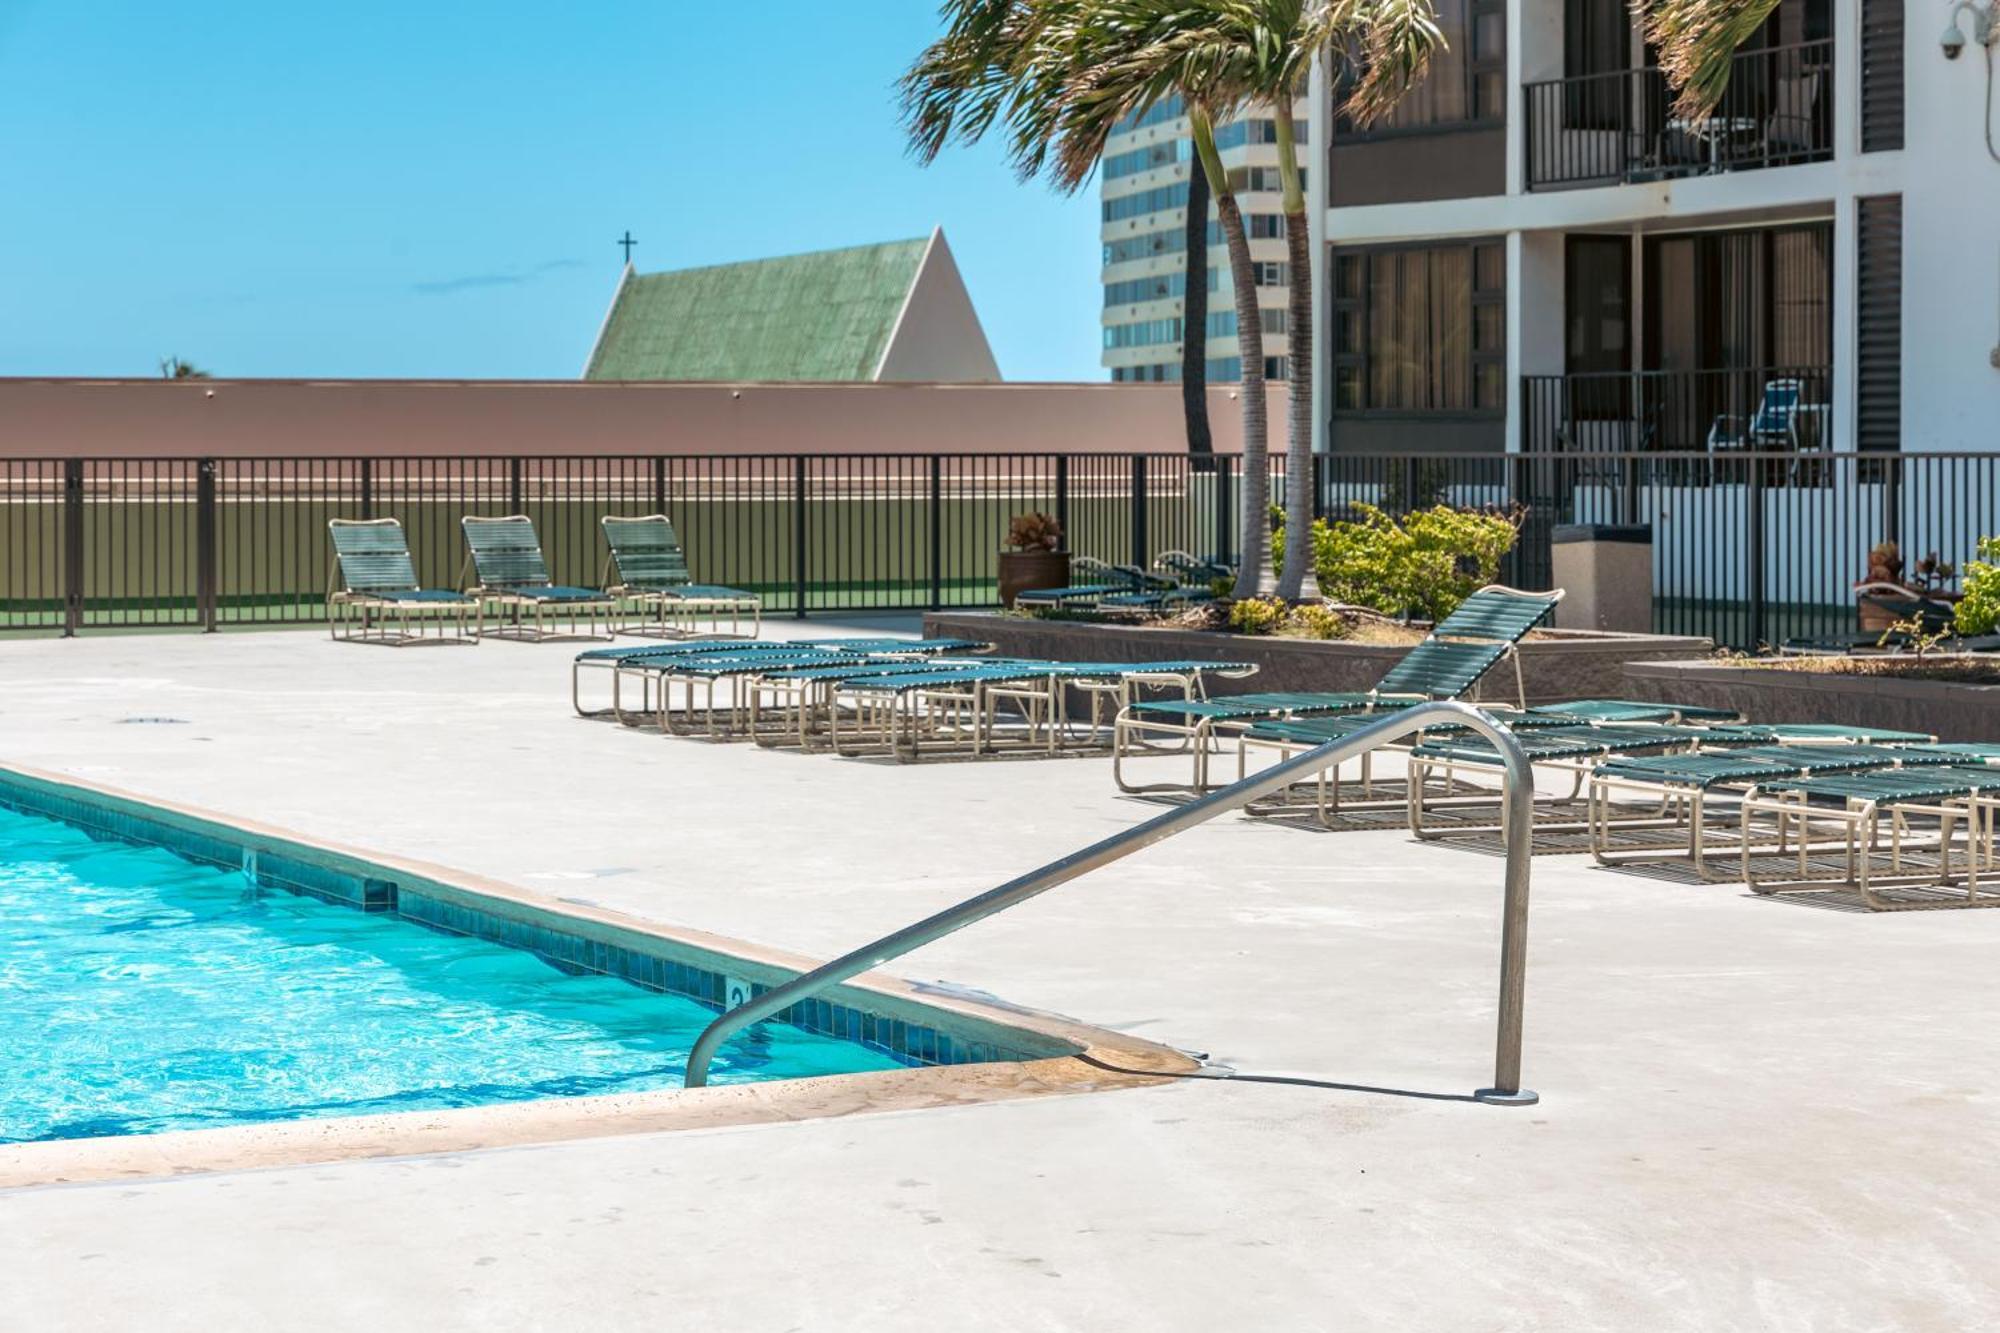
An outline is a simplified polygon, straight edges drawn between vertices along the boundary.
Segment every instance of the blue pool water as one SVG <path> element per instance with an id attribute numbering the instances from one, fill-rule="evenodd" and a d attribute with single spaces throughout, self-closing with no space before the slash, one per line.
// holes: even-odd
<path id="1" fill-rule="evenodd" d="M 163 850 L 96 840 L 66 824 L 0 809 L 0 1124 L 0 1143 L 156 1132 L 242 1123 L 448 1107 L 680 1087 L 686 1052 L 713 1014 L 700 1004 L 605 977 L 566 974 L 529 953 L 278 890 L 252 888 L 244 875 L 194 864 Z M 723 1048 L 711 1078 L 739 1082 L 898 1067 L 888 1055 L 788 1026 L 765 1024 Z"/>

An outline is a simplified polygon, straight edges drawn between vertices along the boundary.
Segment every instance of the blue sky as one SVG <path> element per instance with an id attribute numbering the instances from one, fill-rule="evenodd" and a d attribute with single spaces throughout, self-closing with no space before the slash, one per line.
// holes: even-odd
<path id="1" fill-rule="evenodd" d="M 87 3 L 83 0 L 0 0 L 0 375 L 149 375 L 171 354 L 227 376 L 570 377 L 578 373 L 617 279 L 620 232 L 631 228 L 641 271 L 898 238 L 944 226 L 1008 379 L 1100 379 L 1095 186 L 1070 199 L 1014 179 L 992 146 L 956 151 L 921 170 L 904 155 L 891 85 L 936 29 L 935 0 L 598 3 L 331 4 Z"/>

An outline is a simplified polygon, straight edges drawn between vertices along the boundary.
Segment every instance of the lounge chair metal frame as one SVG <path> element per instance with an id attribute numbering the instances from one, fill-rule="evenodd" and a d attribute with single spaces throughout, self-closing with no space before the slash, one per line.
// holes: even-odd
<path id="1" fill-rule="evenodd" d="M 2000 906 L 2000 889 L 1981 887 L 1981 873 L 1996 869 L 1996 827 L 2000 827 L 2000 768 L 1982 785 L 1978 773 L 1912 775 L 1912 792 L 1900 795 L 1887 783 L 1874 795 L 1849 795 L 1839 808 L 1815 803 L 1813 797 L 1828 792 L 1828 784 L 1777 779 L 1744 795 L 1739 814 L 1743 830 L 1740 877 L 1755 892 L 1766 895 L 1823 890 L 1831 882 L 1854 888 L 1871 912 Z M 1785 875 L 1757 869 L 1750 832 L 1760 815 L 1770 818 L 1771 834 L 1762 842 L 1782 858 L 1796 853 L 1796 865 Z M 1962 877 L 1964 884 L 1960 898 L 1890 898 L 1876 890 L 1885 881 L 1943 887 Z M 1831 845 L 1840 849 L 1840 870 L 1831 873 L 1814 862 Z M 1952 861 L 1962 827 L 1962 872 L 1954 873 Z M 1931 827 L 1919 829 L 1912 821 L 1926 820 Z M 1878 869 L 1875 861 L 1886 854 L 1887 865 Z"/>
<path id="2" fill-rule="evenodd" d="M 706 636 L 755 639 L 761 631 L 761 598 L 754 593 L 694 583 L 670 517 L 664 514 L 637 516 L 604 515 L 599 519 L 608 549 L 600 579 L 606 594 L 619 602 L 617 633 L 630 636 L 686 639 Z M 630 535 L 641 533 L 649 539 L 633 543 Z M 747 633 L 742 626 L 746 613 L 750 623 Z M 729 629 L 720 628 L 726 617 Z"/>
<path id="3" fill-rule="evenodd" d="M 1469 695 L 1476 703 L 1485 677 L 1504 662 L 1513 662 L 1518 707 L 1526 711 L 1525 686 L 1517 645 L 1526 632 L 1551 614 L 1565 591 L 1531 592 L 1492 583 L 1478 590 L 1383 675 L 1375 689 L 1353 695 L 1328 695 L 1323 709 L 1310 704 L 1311 695 L 1296 695 L 1297 706 L 1276 705 L 1247 718 L 1221 714 L 1182 713 L 1178 722 L 1162 710 L 1136 714 L 1122 709 L 1113 727 L 1113 778 L 1120 791 L 1130 794 L 1171 793 L 1196 796 L 1213 789 L 1209 766 L 1223 736 L 1239 735 L 1257 723 L 1282 716 L 1323 714 L 1370 714 L 1383 709 Z M 1401 676 L 1423 676 L 1426 653 L 1478 645 L 1499 649 L 1491 661 L 1481 664 L 1469 682 L 1443 694 L 1431 690 L 1398 691 Z M 1540 612 L 1527 627 L 1505 639 L 1479 632 L 1489 621 L 1476 601 L 1483 596 L 1531 599 L 1542 604 Z M 1132 782 L 1126 777 L 1126 764 L 1135 757 L 1188 754 L 1192 769 L 1189 782 Z M 1227 696 L 1210 702 L 1226 710 L 1231 701 Z M 1163 744 L 1153 740 L 1154 735 L 1172 738 Z"/>
<path id="4" fill-rule="evenodd" d="M 329 572 L 327 611 L 330 635 L 334 640 L 390 646 L 434 644 L 478 644 L 477 636 L 468 630 L 468 618 L 477 610 L 478 602 L 460 593 L 420 588 L 400 522 L 396 518 L 328 520 L 329 533 L 336 555 Z M 424 631 L 427 624 L 436 627 L 434 635 Z"/>
<path id="5" fill-rule="evenodd" d="M 1586 827 L 1593 859 L 1610 867 L 1687 861 L 1701 880 L 1726 883 L 1730 877 L 1713 869 L 1709 859 L 1719 851 L 1731 855 L 1741 851 L 1736 839 L 1758 833 L 1737 819 L 1718 825 L 1711 820 L 1712 806 L 1717 803 L 1737 815 L 1742 800 L 1762 782 L 1852 766 L 1842 753 L 1862 743 L 1878 748 L 1873 741 L 1842 741 L 1832 737 L 1809 739 L 1777 729 L 1762 729 L 1770 744 L 1732 743 L 1732 729 L 1712 727 L 1710 744 L 1727 748 L 1697 750 L 1688 758 L 1719 763 L 1692 763 L 1656 774 L 1621 773 L 1601 764 L 1590 773 Z M 1650 821 L 1620 814 L 1620 805 L 1655 806 L 1662 818 Z M 1901 758 L 1876 765 L 1936 763 L 1918 747 L 1909 747 Z M 1634 826 L 1651 821 L 1660 832 L 1647 836 Z M 1733 735 L 1753 734 L 1753 728 L 1735 728 Z"/>
<path id="6" fill-rule="evenodd" d="M 568 588 L 552 583 L 532 519 L 519 514 L 506 516 L 463 516 L 460 521 L 468 550 L 461 577 L 466 593 L 479 602 L 476 636 L 538 642 L 566 639 L 611 639 L 619 604 L 601 590 Z M 515 540 L 494 545 L 491 539 L 513 533 Z M 499 621 L 496 626 L 488 626 L 489 614 Z"/>

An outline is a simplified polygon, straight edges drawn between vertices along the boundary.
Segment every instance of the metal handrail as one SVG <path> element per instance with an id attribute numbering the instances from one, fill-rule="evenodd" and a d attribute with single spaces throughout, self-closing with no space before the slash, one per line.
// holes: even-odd
<path id="1" fill-rule="evenodd" d="M 852 951 L 722 1014 L 701 1033 L 688 1057 L 685 1087 L 703 1087 L 716 1049 L 729 1036 L 826 989 L 1221 814 L 1244 806 L 1399 738 L 1446 722 L 1467 727 L 1492 741 L 1504 761 L 1503 812 L 1505 855 L 1500 990 L 1493 1086 L 1474 1093 L 1478 1099 L 1499 1104 L 1533 1105 L 1538 1095 L 1519 1086 L 1534 785 L 1529 757 L 1509 730 L 1469 704 L 1428 701 L 1399 711 L 1342 739 L 1324 744 L 1064 857 Z"/>

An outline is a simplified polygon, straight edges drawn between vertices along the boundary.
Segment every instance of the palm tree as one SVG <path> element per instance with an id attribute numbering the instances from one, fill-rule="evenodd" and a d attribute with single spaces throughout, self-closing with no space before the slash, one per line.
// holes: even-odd
<path id="1" fill-rule="evenodd" d="M 1291 343 L 1286 482 L 1286 553 L 1276 591 L 1287 600 L 1319 599 L 1310 534 L 1313 512 L 1313 454 L 1312 251 L 1303 179 L 1298 165 L 1294 104 L 1307 90 L 1313 64 L 1322 60 L 1348 74 L 1343 112 L 1362 124 L 1384 115 L 1426 70 L 1431 53 L 1443 40 L 1435 21 L 1434 0 L 1210 0 L 1206 22 L 1235 49 L 1215 75 L 1251 108 L 1270 112 L 1277 150 L 1288 256 L 1287 332 Z"/>
<path id="2" fill-rule="evenodd" d="M 177 356 L 171 356 L 159 362 L 162 378 L 177 380 L 184 379 L 202 379 L 211 378 L 210 373 Z"/>
<path id="3" fill-rule="evenodd" d="M 1268 425 L 1256 295 L 1240 208 L 1220 163 L 1213 136 L 1215 113 L 1206 86 L 1179 78 L 1182 66 L 1197 74 L 1202 62 L 1153 42 L 1155 28 L 1183 7 L 1178 0 L 945 0 L 945 33 L 922 54 L 901 81 L 903 117 L 913 153 L 926 164 L 949 142 L 975 142 L 997 124 L 1005 125 L 1010 159 L 1023 180 L 1046 175 L 1059 190 L 1074 191 L 1092 176 L 1106 140 L 1120 122 L 1175 94 L 1186 101 L 1197 164 L 1215 204 L 1230 258 L 1243 361 L 1242 413 L 1245 442 L 1243 498 L 1244 551 L 1236 590 L 1239 597 L 1269 590 L 1269 534 L 1264 460 Z M 1183 356 L 1190 340 L 1184 293 Z M 1205 216 L 1198 223 L 1206 246 Z"/>
<path id="4" fill-rule="evenodd" d="M 997 124 L 1006 125 L 1013 164 L 1024 179 L 1047 174 L 1065 194 L 1079 188 L 1087 176 L 1070 177 L 1049 169 L 1048 138 L 1057 131 L 1045 113 L 1060 97 L 1066 70 L 1089 54 L 1076 45 L 1087 29 L 1077 21 L 1082 5 L 1070 0 L 946 0 L 941 10 L 946 32 L 918 58 L 900 81 L 903 118 L 913 154 L 926 165 L 950 142 L 973 143 Z M 1205 390 L 1206 358 L 1204 339 L 1207 291 L 1206 219 L 1209 189 L 1205 173 L 1191 169 L 1187 210 L 1188 245 L 1184 278 L 1182 393 L 1187 444 L 1192 456 L 1212 454 Z"/>
<path id="5" fill-rule="evenodd" d="M 1777 8 L 1780 0 L 1635 0 L 1634 9 L 1641 22 L 1646 40 L 1659 48 L 1661 68 L 1678 92 L 1675 111 L 1691 119 L 1704 119 L 1719 102 L 1730 80 L 1735 51 L 1757 33 Z"/>
<path id="6" fill-rule="evenodd" d="M 1211 470 L 1213 449 L 1206 402 L 1206 329 L 1208 306 L 1208 253 L 1207 228 L 1210 194 L 1205 171 L 1189 164 L 1184 233 L 1184 283 L 1181 387 L 1188 449 L 1197 470 Z"/>
<path id="7" fill-rule="evenodd" d="M 1275 591 L 1290 599 L 1318 597 L 1309 533 L 1312 511 L 1311 251 L 1303 181 L 1297 163 L 1294 103 L 1306 90 L 1313 63 L 1322 60 L 1350 73 L 1343 111 L 1360 121 L 1374 120 L 1391 108 L 1426 68 L 1431 52 L 1442 43 L 1431 0 L 1098 0 L 1093 17 L 1102 36 L 1094 45 L 1121 52 L 1116 58 L 1081 75 L 1111 89 L 1168 78 L 1189 100 L 1198 151 L 1204 144 L 1203 123 L 1243 110 L 1270 112 L 1278 151 L 1289 261 L 1288 328 L 1292 342 L 1288 430 L 1286 563 Z M 1244 558 L 1236 590 L 1239 596 L 1272 590 L 1266 573 L 1268 540 L 1261 315 L 1237 201 L 1213 155 L 1212 132 L 1205 141 L 1235 288 L 1245 407 Z M 1089 95 L 1071 90 L 1071 105 L 1088 107 Z"/>

